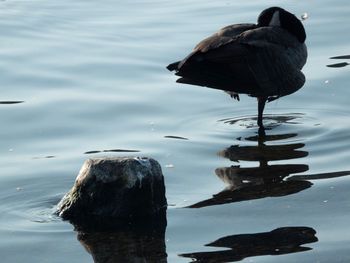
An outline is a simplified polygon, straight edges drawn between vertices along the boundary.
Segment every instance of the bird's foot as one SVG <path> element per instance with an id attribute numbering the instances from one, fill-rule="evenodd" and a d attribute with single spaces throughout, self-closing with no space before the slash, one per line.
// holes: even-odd
<path id="1" fill-rule="evenodd" d="M 238 93 L 234 93 L 230 94 L 231 98 L 236 99 L 234 100 L 240 101 L 240 98 Z"/>
<path id="2" fill-rule="evenodd" d="M 238 101 L 240 101 L 240 98 L 238 93 L 231 91 L 225 91 L 226 93 L 230 95 L 230 97 Z"/>

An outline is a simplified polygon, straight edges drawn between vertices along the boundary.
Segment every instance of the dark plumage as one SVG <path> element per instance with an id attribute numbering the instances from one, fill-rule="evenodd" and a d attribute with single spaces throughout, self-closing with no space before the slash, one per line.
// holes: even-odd
<path id="1" fill-rule="evenodd" d="M 200 42 L 185 59 L 172 63 L 166 67 L 171 71 L 175 71 L 180 78 L 176 82 L 209 87 L 226 91 L 239 100 L 238 94 L 246 94 L 258 98 L 258 125 L 263 128 L 262 119 L 263 110 L 266 101 L 271 101 L 283 96 L 293 93 L 302 87 L 305 82 L 305 77 L 301 71 L 307 59 L 307 51 L 305 43 L 306 35 L 303 25 L 294 15 L 279 7 L 272 7 L 265 10 L 259 15 L 257 24 L 237 24 L 224 27 L 216 33 Z"/>

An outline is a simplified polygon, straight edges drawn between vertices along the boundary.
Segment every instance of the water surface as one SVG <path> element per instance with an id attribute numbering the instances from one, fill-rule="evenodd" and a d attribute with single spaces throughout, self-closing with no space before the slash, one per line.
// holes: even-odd
<path id="1" fill-rule="evenodd" d="M 126 251 L 132 251 L 138 257 L 155 260 L 151 249 L 145 249 L 152 254 L 142 254 L 136 245 L 150 240 L 134 232 L 101 234 L 78 233 L 71 224 L 53 216 L 54 206 L 71 187 L 84 159 L 99 156 L 151 156 L 161 163 L 165 177 L 169 207 L 167 215 L 168 224 L 164 235 L 160 234 L 152 247 L 160 247 L 156 261 L 185 262 L 214 259 L 218 262 L 241 260 L 247 262 L 349 262 L 350 232 L 348 228 L 350 202 L 348 195 L 350 186 L 349 167 L 350 148 L 349 97 L 349 57 L 330 59 L 331 56 L 348 56 L 350 39 L 348 32 L 350 5 L 344 0 L 335 2 L 327 0 L 303 2 L 287 1 L 251 1 L 246 3 L 229 1 L 134 1 L 129 3 L 117 1 L 22 1 L 10 0 L 0 2 L 0 74 L 1 84 L 0 107 L 0 234 L 0 248 L 3 262 L 90 262 L 107 260 L 99 257 L 100 248 L 110 252 L 110 257 L 120 261 Z M 307 12 L 308 17 L 303 23 L 306 28 L 309 57 L 304 70 L 308 82 L 297 93 L 267 105 L 265 118 L 267 138 L 259 140 L 256 124 L 256 100 L 242 96 L 239 103 L 220 91 L 176 84 L 175 77 L 164 68 L 167 64 L 185 56 L 197 42 L 228 23 L 255 22 L 260 10 L 278 4 L 299 16 Z M 281 242 L 279 233 L 290 238 Z M 266 246 L 244 246 L 253 242 Z M 106 249 L 106 240 L 114 240 Z M 338 63 L 344 66 L 326 67 Z"/>

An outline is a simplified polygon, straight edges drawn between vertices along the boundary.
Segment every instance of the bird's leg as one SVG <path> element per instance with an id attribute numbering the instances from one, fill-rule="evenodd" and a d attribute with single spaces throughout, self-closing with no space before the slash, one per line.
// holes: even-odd
<path id="1" fill-rule="evenodd" d="M 265 129 L 264 126 L 260 126 L 258 131 L 259 139 L 264 139 L 266 135 Z"/>
<path id="2" fill-rule="evenodd" d="M 258 102 L 258 118 L 257 123 L 259 127 L 263 127 L 263 113 L 266 101 L 267 101 L 267 97 L 259 97 L 257 98 Z"/>

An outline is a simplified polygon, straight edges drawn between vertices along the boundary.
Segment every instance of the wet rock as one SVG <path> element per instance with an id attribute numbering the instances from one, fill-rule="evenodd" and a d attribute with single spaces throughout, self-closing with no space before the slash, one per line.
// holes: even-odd
<path id="1" fill-rule="evenodd" d="M 62 199 L 58 205 L 57 214 L 66 220 L 70 220 L 72 223 L 80 225 L 82 222 L 85 226 L 90 224 L 94 226 L 99 223 L 103 226 L 107 227 L 109 223 L 114 225 L 141 221 L 145 223 L 146 221 L 154 223 L 161 217 L 160 221 L 164 221 L 167 205 L 165 194 L 164 178 L 159 163 L 153 159 L 149 158 L 123 158 L 117 157 L 115 158 L 102 158 L 88 159 L 81 169 L 73 187 Z"/>

